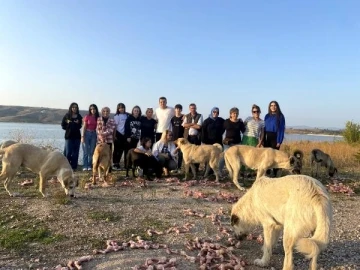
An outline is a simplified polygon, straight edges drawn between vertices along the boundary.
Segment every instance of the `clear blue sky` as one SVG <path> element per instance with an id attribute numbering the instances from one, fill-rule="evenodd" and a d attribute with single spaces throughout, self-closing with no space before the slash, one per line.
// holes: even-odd
<path id="1" fill-rule="evenodd" d="M 134 105 L 140 105 L 142 109 L 156 107 L 160 96 L 167 96 L 169 105 L 182 104 L 186 113 L 190 102 L 198 104 L 198 111 L 207 117 L 213 105 L 220 107 L 220 115 L 227 119 L 229 108 L 238 106 L 242 119 L 250 114 L 251 104 L 256 103 L 261 107 L 264 115 L 271 100 L 277 100 L 286 118 L 287 126 L 337 127 L 342 128 L 348 119 L 359 124 L 360 79 L 360 0 L 336 1 L 326 0 L 310 1 L 234 1 L 188 0 L 104 1 L 46 0 L 38 1 L 0 0 L 0 104 L 7 105 L 39 106 L 55 108 L 68 108 L 72 101 L 78 102 L 81 109 L 87 109 L 90 103 L 96 103 L 99 107 L 108 106 L 114 111 L 117 103 L 124 102 L 129 112 Z"/>

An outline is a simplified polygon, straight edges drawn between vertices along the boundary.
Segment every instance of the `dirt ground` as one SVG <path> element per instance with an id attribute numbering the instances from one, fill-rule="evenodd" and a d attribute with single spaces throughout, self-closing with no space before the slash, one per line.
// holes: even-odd
<path id="1" fill-rule="evenodd" d="M 199 269 L 199 261 L 191 262 L 191 259 L 179 254 L 168 254 L 169 250 L 185 251 L 187 255 L 197 257 L 199 250 L 189 250 L 186 245 L 202 238 L 232 249 L 233 254 L 245 264 L 245 269 L 264 269 L 254 266 L 252 262 L 261 255 L 261 245 L 256 237 L 262 233 L 260 227 L 253 232 L 253 239 L 247 239 L 234 246 L 230 224 L 230 210 L 233 202 L 243 195 L 227 178 L 219 184 L 215 184 L 211 178 L 207 183 L 189 184 L 194 182 L 176 182 L 177 175 L 157 182 L 148 182 L 148 187 L 141 187 L 139 182 L 124 180 L 124 172 L 114 172 L 115 186 L 105 187 L 85 188 L 85 183 L 90 177 L 90 173 L 77 172 L 80 182 L 75 199 L 64 198 L 60 185 L 54 181 L 49 181 L 48 186 L 49 197 L 42 198 L 36 188 L 36 175 L 23 171 L 11 186 L 22 195 L 13 198 L 8 196 L 1 184 L 0 191 L 0 269 L 53 269 L 59 265 L 66 266 L 69 260 L 76 260 L 85 255 L 92 255 L 91 261 L 82 264 L 83 269 L 131 269 L 144 264 L 147 258 L 176 258 L 175 269 Z M 318 263 L 322 269 L 360 269 L 360 207 L 358 174 L 344 174 L 339 176 L 343 183 L 352 187 L 358 193 L 351 196 L 338 193 L 331 193 L 334 210 L 334 225 L 331 235 L 331 242 L 327 249 L 320 256 Z M 123 250 L 102 254 L 93 255 L 94 250 L 105 250 L 107 240 L 114 240 L 120 245 L 132 241 L 137 242 L 139 237 L 148 243 L 148 249 L 124 246 Z M 281 269 L 284 255 L 280 241 L 275 248 L 269 269 Z M 308 269 L 308 262 L 301 254 L 295 254 L 295 269 Z M 24 187 L 18 184 L 27 179 L 35 179 L 35 184 Z M 151 236 L 146 232 L 150 229 L 162 234 L 155 233 Z M 254 179 L 248 179 L 245 184 L 249 187 Z M 326 185 L 330 180 L 324 177 L 321 181 Z M 160 245 L 165 244 L 168 249 Z"/>

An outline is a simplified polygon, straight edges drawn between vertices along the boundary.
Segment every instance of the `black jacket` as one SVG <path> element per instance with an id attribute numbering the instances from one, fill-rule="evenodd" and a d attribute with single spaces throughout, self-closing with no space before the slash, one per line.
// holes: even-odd
<path id="1" fill-rule="evenodd" d="M 82 126 L 82 116 L 79 114 L 78 113 L 76 118 L 72 118 L 72 117 L 68 112 L 63 118 L 61 124 L 63 130 L 65 130 L 65 139 L 81 139 L 81 134 L 80 130 Z M 74 121 L 78 120 L 77 121 L 77 122 Z"/>

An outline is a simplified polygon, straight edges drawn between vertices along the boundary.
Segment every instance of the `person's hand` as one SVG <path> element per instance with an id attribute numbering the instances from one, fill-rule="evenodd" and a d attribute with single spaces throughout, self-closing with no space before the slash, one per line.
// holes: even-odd
<path id="1" fill-rule="evenodd" d="M 256 147 L 259 148 L 263 147 L 262 146 L 261 142 L 260 144 L 259 142 Z"/>
<path id="2" fill-rule="evenodd" d="M 147 152 L 144 154 L 148 156 L 148 157 L 152 156 L 152 153 L 148 151 L 149 152 Z"/>
<path id="3" fill-rule="evenodd" d="M 127 138 L 127 142 L 130 143 L 131 142 L 131 138 Z"/>
<path id="4" fill-rule="evenodd" d="M 67 121 L 66 119 L 66 123 L 70 123 L 72 121 L 68 119 Z"/>
<path id="5" fill-rule="evenodd" d="M 279 148 L 280 148 L 281 144 L 279 143 L 277 143 L 276 147 Z"/>
<path id="6" fill-rule="evenodd" d="M 84 143 L 85 142 L 84 137 L 83 135 L 81 138 L 81 143 Z"/>

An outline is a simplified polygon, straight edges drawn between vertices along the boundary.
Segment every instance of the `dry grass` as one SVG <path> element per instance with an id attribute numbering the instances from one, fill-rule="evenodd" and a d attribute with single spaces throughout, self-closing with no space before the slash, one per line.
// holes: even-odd
<path id="1" fill-rule="evenodd" d="M 297 149 L 303 151 L 304 155 L 304 163 L 305 167 L 310 167 L 310 153 L 312 149 L 317 148 L 321 150 L 330 155 L 335 165 L 338 169 L 345 170 L 354 170 L 360 166 L 360 160 L 355 158 L 355 156 L 360 150 L 360 145 L 351 145 L 344 142 L 323 142 L 301 141 L 294 142 L 287 142 L 283 144 L 281 150 L 291 153 Z"/>

